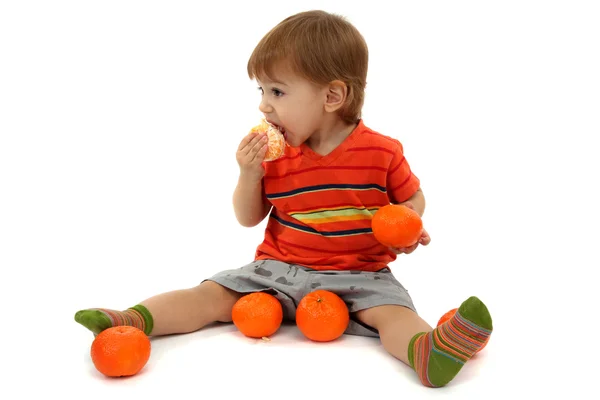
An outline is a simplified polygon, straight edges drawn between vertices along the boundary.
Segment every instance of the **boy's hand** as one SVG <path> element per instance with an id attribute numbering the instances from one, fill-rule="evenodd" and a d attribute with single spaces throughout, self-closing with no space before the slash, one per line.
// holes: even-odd
<path id="1" fill-rule="evenodd" d="M 431 238 L 425 229 L 423 229 L 421 235 L 420 239 L 413 245 L 409 247 L 405 248 L 391 248 L 392 251 L 397 254 L 409 254 L 415 251 L 419 244 L 426 246 L 431 242 Z M 407 201 L 401 204 L 406 206 L 411 209 L 415 209 L 412 203 Z"/>
<path id="2" fill-rule="evenodd" d="M 265 172 L 262 165 L 267 149 L 267 144 L 268 140 L 266 134 L 261 134 L 252 132 L 245 136 L 241 141 L 236 154 L 236 159 L 240 168 L 240 174 L 247 177 L 259 180 L 263 177 Z"/>
<path id="3" fill-rule="evenodd" d="M 425 229 L 423 229 L 421 236 L 418 242 L 411 246 L 406 248 L 391 248 L 394 253 L 399 254 L 409 254 L 416 250 L 419 244 L 426 246 L 430 243 L 431 239 L 429 235 Z"/>

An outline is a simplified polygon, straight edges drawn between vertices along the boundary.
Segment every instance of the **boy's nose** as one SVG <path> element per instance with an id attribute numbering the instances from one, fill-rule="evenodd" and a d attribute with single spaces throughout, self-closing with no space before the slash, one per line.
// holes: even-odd
<path id="1" fill-rule="evenodd" d="M 272 108 L 263 98 L 260 103 L 259 106 L 259 110 L 264 114 L 269 113 L 273 111 Z"/>

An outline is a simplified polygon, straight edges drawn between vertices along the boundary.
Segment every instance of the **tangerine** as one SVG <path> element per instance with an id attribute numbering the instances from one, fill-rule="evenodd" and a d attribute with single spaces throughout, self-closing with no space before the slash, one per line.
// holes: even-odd
<path id="1" fill-rule="evenodd" d="M 437 324 L 437 326 L 439 326 L 454 316 L 458 309 L 459 308 L 454 308 L 444 314 L 439 320 Z"/>
<path id="2" fill-rule="evenodd" d="M 280 328 L 283 318 L 283 310 L 280 302 L 274 296 L 264 292 L 256 292 L 241 297 L 234 305 L 232 309 L 232 320 L 234 324 L 241 333 L 248 337 L 257 338 L 267 337 L 272 335 Z"/>
<path id="3" fill-rule="evenodd" d="M 284 153 L 286 143 L 285 138 L 281 131 L 275 126 L 271 124 L 265 119 L 258 125 L 254 126 L 251 130 L 251 132 L 263 133 L 267 134 L 268 141 L 268 145 L 266 155 L 265 153 L 264 161 L 272 161 L 281 157 Z"/>
<path id="4" fill-rule="evenodd" d="M 393 204 L 388 204 L 377 210 L 373 217 L 371 222 L 373 234 L 378 241 L 384 245 L 395 248 L 405 248 L 414 245 L 419 239 L 422 233 L 423 227 L 422 220 L 418 213 L 405 205 Z"/>
<path id="5" fill-rule="evenodd" d="M 304 296 L 298 305 L 296 312 L 296 323 L 299 329 L 305 336 L 311 340 L 319 342 L 325 342 L 334 340 L 338 338 L 344 333 L 348 326 L 349 322 L 349 311 L 347 305 L 339 296 L 332 292 L 325 290 L 316 290 Z"/>
<path id="6" fill-rule="evenodd" d="M 437 324 L 438 327 L 453 317 L 458 310 L 458 308 L 454 308 L 444 314 L 439 320 Z M 489 341 L 489 336 L 485 342 L 484 342 L 482 346 L 476 353 L 481 351 L 486 346 Z"/>
<path id="7" fill-rule="evenodd" d="M 140 329 L 130 326 L 116 326 L 104 330 L 97 335 L 94 340 L 91 347 L 91 358 L 96 369 L 103 374 L 110 377 L 121 377 L 135 375 L 144 367 L 149 359 L 151 351 L 151 345 L 148 336 Z"/>

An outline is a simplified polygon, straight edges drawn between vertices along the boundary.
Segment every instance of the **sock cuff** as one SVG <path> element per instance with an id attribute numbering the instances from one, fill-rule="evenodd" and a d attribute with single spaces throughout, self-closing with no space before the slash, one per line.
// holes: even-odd
<path id="1" fill-rule="evenodd" d="M 416 334 L 411 338 L 411 339 L 408 346 L 408 355 L 409 363 L 412 368 L 416 370 L 415 366 L 414 353 L 414 345 L 416 340 L 420 337 L 426 334 L 426 332 L 420 332 Z"/>
<path id="2" fill-rule="evenodd" d="M 144 333 L 149 336 L 151 333 L 153 329 L 153 318 L 151 314 L 148 309 L 144 306 L 140 304 L 139 304 L 129 308 L 132 309 L 140 313 L 144 319 L 145 322 L 145 326 Z"/>

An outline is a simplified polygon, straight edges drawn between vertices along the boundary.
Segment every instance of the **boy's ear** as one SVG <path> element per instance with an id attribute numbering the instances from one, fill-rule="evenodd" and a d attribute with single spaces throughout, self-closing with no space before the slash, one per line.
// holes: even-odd
<path id="1" fill-rule="evenodd" d="M 346 102 L 348 95 L 348 87 L 344 82 L 337 80 L 334 81 L 330 82 L 327 88 L 325 107 L 327 112 L 334 112 L 341 108 Z"/>

